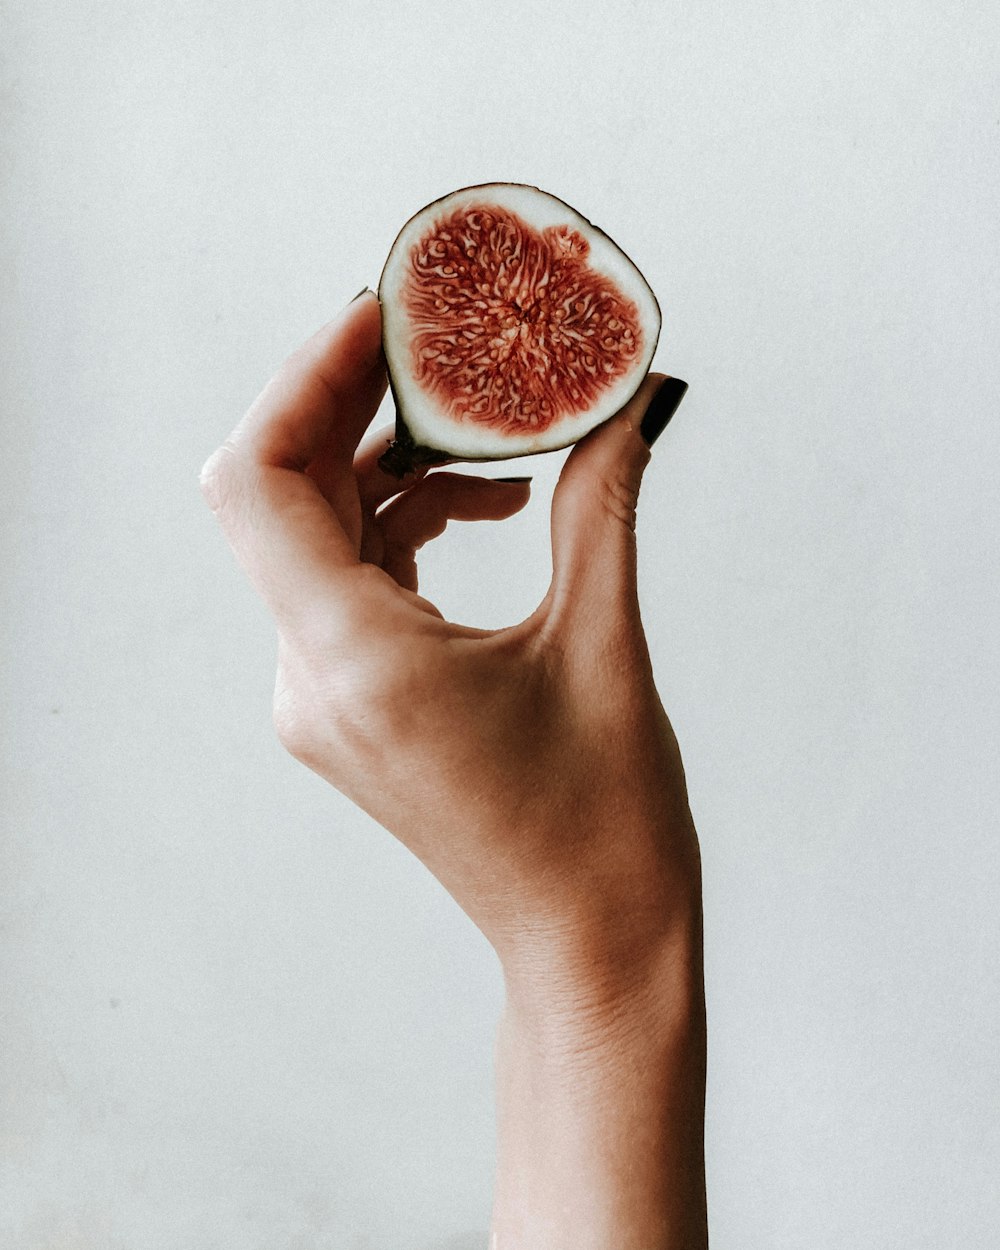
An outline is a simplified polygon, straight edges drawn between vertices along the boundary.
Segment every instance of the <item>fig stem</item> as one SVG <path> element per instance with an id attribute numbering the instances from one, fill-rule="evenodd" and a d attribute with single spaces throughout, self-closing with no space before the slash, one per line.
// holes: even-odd
<path id="1" fill-rule="evenodd" d="M 389 444 L 386 450 L 379 458 L 377 463 L 383 471 L 399 479 L 403 479 L 422 467 L 448 463 L 451 457 L 436 449 L 424 447 L 415 442 L 404 424 L 400 419 L 397 410 L 396 436 Z"/>

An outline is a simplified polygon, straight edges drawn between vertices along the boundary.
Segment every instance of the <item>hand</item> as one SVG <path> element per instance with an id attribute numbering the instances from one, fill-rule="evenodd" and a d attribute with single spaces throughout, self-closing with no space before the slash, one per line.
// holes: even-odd
<path id="1" fill-rule="evenodd" d="M 508 997 L 498 1040 L 498 1160 L 490 1250 L 703 1250 L 707 1243 L 702 1139 L 705 1049 L 698 851 L 677 744 L 657 696 L 638 610 L 634 526 L 636 495 L 650 453 L 638 430 L 661 378 L 650 376 L 623 412 L 589 435 L 568 455 L 552 501 L 553 578 L 547 595 L 528 620 L 499 631 L 450 624 L 417 590 L 416 552 L 452 519 L 503 519 L 528 499 L 528 487 L 435 470 L 399 483 L 377 467 L 389 430 L 364 436 L 386 389 L 378 302 L 362 296 L 290 358 L 203 471 L 204 491 L 240 561 L 273 612 L 280 637 L 274 721 L 285 746 L 404 842 L 435 874 L 497 949 Z"/>
<path id="2" fill-rule="evenodd" d="M 274 712 L 279 736 L 290 751 L 374 817 L 424 861 L 496 947 L 506 965 L 533 958 L 565 934 L 572 950 L 584 930 L 600 945 L 644 942 L 660 933 L 697 887 L 697 852 L 676 743 L 654 688 L 637 602 L 634 524 L 636 497 L 649 450 L 636 430 L 661 377 L 650 377 L 621 415 L 592 433 L 567 457 L 551 510 L 554 576 L 547 597 L 526 621 L 502 631 L 475 630 L 448 622 L 417 590 L 416 551 L 453 519 L 501 519 L 527 502 L 529 486 L 443 472 L 416 474 L 404 487 L 376 465 L 390 431 L 380 430 L 361 441 L 386 390 L 378 301 L 368 292 L 290 358 L 203 472 L 204 491 L 238 557 L 275 616 L 281 643 Z"/>

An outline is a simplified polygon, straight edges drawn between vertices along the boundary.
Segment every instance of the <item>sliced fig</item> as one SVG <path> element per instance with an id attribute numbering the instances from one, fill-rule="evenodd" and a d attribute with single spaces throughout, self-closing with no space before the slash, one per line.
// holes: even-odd
<path id="1" fill-rule="evenodd" d="M 608 236 L 559 198 L 525 184 L 494 183 L 460 189 L 428 205 L 407 222 L 391 247 L 379 284 L 384 348 L 396 410 L 396 436 L 379 464 L 401 478 L 418 466 L 457 460 L 499 460 L 570 446 L 617 411 L 633 396 L 648 371 L 659 336 L 662 317 L 655 296 L 637 267 Z"/>

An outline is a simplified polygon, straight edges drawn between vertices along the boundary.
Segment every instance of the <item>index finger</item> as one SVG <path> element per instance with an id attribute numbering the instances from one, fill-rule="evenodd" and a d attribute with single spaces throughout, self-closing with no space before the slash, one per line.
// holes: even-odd
<path id="1" fill-rule="evenodd" d="M 370 423 L 386 386 L 385 367 L 381 352 L 381 308 L 373 292 L 365 291 L 286 359 L 231 435 L 231 442 L 264 465 L 305 470 L 320 453 L 340 460 L 349 471 L 360 439 Z"/>
<path id="2" fill-rule="evenodd" d="M 325 615 L 348 610 L 359 581 L 358 543 L 305 470 L 320 451 L 350 472 L 355 447 L 377 408 L 385 386 L 379 305 L 370 293 L 358 299 L 287 359 L 228 439 L 209 460 L 202 471 L 202 488 L 244 570 L 281 624 L 291 625 L 321 610 Z"/>

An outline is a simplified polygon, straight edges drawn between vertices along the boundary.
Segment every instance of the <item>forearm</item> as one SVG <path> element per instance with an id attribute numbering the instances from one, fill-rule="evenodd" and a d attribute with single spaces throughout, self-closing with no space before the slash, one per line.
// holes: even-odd
<path id="1" fill-rule="evenodd" d="M 558 969 L 507 974 L 508 998 L 497 1040 L 498 1157 L 491 1250 L 705 1250 L 707 1237 L 703 1139 L 706 1045 L 700 899 L 692 898 L 686 911 L 620 969 L 597 967 L 593 979 L 582 979 L 579 966 L 563 977 Z"/>

